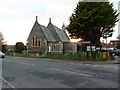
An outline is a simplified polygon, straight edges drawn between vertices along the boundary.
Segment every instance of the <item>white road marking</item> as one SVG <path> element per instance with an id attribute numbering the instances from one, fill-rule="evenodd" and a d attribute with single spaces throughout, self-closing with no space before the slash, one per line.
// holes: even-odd
<path id="1" fill-rule="evenodd" d="M 74 63 L 69 63 L 72 64 L 76 64 Z"/>
<path id="2" fill-rule="evenodd" d="M 83 65 L 88 65 L 89 66 L 91 64 L 85 64 Z"/>
<path id="3" fill-rule="evenodd" d="M 19 62 L 19 63 L 27 65 L 36 66 L 35 64 L 31 64 L 22 62 Z"/>
<path id="4" fill-rule="evenodd" d="M 21 57 L 11 57 L 14 58 L 23 58 Z"/>
<path id="5" fill-rule="evenodd" d="M 37 66 L 35 64 L 31 64 L 23 62 L 17 62 L 17 63 L 26 65 Z M 5 62 L 12 62 L 10 61 L 6 61 L 5 59 Z"/>
<path id="6" fill-rule="evenodd" d="M 82 73 L 77 73 L 72 71 L 60 69 L 54 68 L 48 68 L 50 69 L 60 71 L 62 71 L 74 74 L 81 75 L 89 77 L 93 77 L 94 76 Z"/>
<path id="7" fill-rule="evenodd" d="M 106 66 L 100 65 L 103 67 L 108 68 L 112 68 L 117 69 L 119 67 L 113 66 Z"/>
<path id="8" fill-rule="evenodd" d="M 12 88 L 16 88 L 14 86 L 7 81 L 1 77 L 0 78 L 0 79 L 10 86 Z"/>
<path id="9" fill-rule="evenodd" d="M 92 65 L 97 67 L 101 65 Z"/>
<path id="10" fill-rule="evenodd" d="M 93 66 L 94 67 L 114 68 L 114 69 L 118 69 L 118 66 L 110 66 L 108 65 L 108 66 L 105 66 L 105 65 L 94 65 L 94 64 L 76 64 L 76 65 L 86 65 L 86 66 Z M 71 64 L 71 63 L 70 63 Z M 75 63 L 74 64 L 75 64 Z"/>
<path id="11" fill-rule="evenodd" d="M 113 67 L 117 69 L 119 68 L 117 67 Z"/>

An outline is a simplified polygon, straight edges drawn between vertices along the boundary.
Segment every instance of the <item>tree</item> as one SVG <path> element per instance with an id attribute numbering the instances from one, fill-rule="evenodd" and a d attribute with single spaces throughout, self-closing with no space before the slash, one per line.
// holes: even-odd
<path id="1" fill-rule="evenodd" d="M 0 31 L 0 49 L 2 52 L 6 52 L 7 50 L 6 49 L 6 45 L 7 45 L 5 41 L 4 42 L 4 37 L 2 33 Z"/>
<path id="2" fill-rule="evenodd" d="M 4 43 L 4 38 L 2 33 L 0 31 L 0 44 L 3 45 Z"/>
<path id="3" fill-rule="evenodd" d="M 119 20 L 117 19 L 118 15 L 117 10 L 116 11 L 113 7 L 113 3 L 107 2 L 84 2 L 86 0 L 83 0 L 83 3 L 82 1 L 79 1 L 76 8 L 69 19 L 70 21 L 70 23 L 66 28 L 70 34 L 71 37 L 75 36 L 77 38 L 81 38 L 86 41 L 91 41 L 91 43 L 97 45 L 97 46 L 100 45 L 100 38 L 102 37 L 104 38 L 111 37 L 114 31 L 113 29 L 115 25 L 115 23 Z"/>
<path id="4" fill-rule="evenodd" d="M 25 45 L 21 42 L 17 42 L 15 45 L 15 52 L 20 53 L 22 53 L 23 50 L 25 50 Z"/>

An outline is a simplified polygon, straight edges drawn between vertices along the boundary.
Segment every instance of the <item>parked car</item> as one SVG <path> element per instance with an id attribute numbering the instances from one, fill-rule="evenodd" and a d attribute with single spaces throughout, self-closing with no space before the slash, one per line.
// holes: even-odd
<path id="1" fill-rule="evenodd" d="M 0 51 L 0 58 L 4 58 L 5 56 L 5 54 Z"/>
<path id="2" fill-rule="evenodd" d="M 120 55 L 120 49 L 117 49 L 115 54 L 118 56 Z"/>
<path id="3" fill-rule="evenodd" d="M 114 51 L 113 49 L 113 54 L 119 56 L 120 56 L 120 49 L 115 49 Z"/>

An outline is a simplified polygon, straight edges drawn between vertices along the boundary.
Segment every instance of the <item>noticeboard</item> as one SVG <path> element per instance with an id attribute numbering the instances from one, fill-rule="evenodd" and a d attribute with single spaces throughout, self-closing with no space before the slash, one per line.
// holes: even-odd
<path id="1" fill-rule="evenodd" d="M 96 51 L 96 47 L 94 46 L 87 46 L 87 51 Z"/>
<path id="2" fill-rule="evenodd" d="M 87 51 L 91 51 L 91 47 L 89 46 L 87 46 Z"/>
<path id="3" fill-rule="evenodd" d="M 96 47 L 94 46 L 92 46 L 92 51 L 96 51 Z"/>

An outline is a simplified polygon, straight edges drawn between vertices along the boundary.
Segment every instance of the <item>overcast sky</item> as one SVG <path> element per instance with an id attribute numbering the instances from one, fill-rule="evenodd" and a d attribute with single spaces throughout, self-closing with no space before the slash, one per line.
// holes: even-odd
<path id="1" fill-rule="evenodd" d="M 0 0 L 0 32 L 2 32 L 6 41 L 7 41 L 7 44 L 12 45 L 13 45 L 17 42 L 22 42 L 26 43 L 27 38 L 30 32 L 35 21 L 35 16 L 38 16 L 38 22 L 43 25 L 46 26 L 47 26 L 48 22 L 49 22 L 49 18 L 52 18 L 52 23 L 60 28 L 62 27 L 64 21 L 66 26 L 67 25 L 69 24 L 69 18 L 74 10 L 76 6 L 76 5 L 79 0 Z M 115 39 L 118 34 L 118 28 L 116 25 L 115 29 L 116 31 L 111 39 Z M 118 1 L 120 0 L 116 0 L 114 3 L 114 6 L 117 10 L 118 6 Z M 109 0 L 112 2 L 115 0 Z"/>

